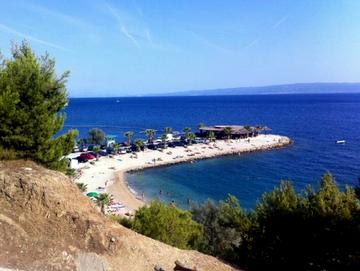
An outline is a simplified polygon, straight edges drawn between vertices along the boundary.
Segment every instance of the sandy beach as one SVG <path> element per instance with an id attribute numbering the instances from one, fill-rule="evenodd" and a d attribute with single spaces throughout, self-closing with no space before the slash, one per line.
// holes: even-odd
<path id="1" fill-rule="evenodd" d="M 163 150 L 146 150 L 135 154 L 127 153 L 128 154 L 115 155 L 111 157 L 101 157 L 94 164 L 86 163 L 77 165 L 77 168 L 80 173 L 75 182 L 87 184 L 87 192 L 108 193 L 112 194 L 115 200 L 124 206 L 123 213 L 131 212 L 145 204 L 142 199 L 142 195 L 135 194 L 135 191 L 130 191 L 125 179 L 125 173 L 130 171 L 143 169 L 153 167 L 164 166 L 173 164 L 194 161 L 192 160 L 207 159 L 227 155 L 240 155 L 243 153 L 257 151 L 263 151 L 276 148 L 280 148 L 292 143 L 288 137 L 276 135 L 260 135 L 249 139 L 229 140 L 220 140 L 207 144 L 196 144 L 184 147 L 167 148 Z"/>

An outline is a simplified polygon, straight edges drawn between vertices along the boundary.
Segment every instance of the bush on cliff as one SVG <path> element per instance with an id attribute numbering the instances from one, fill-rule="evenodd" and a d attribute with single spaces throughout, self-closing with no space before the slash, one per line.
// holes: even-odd
<path id="1" fill-rule="evenodd" d="M 53 169 L 57 169 L 64 170 L 67 166 L 67 160 L 62 158 L 69 153 L 70 153 L 75 143 L 75 139 L 78 131 L 72 130 L 67 133 L 57 137 L 53 136 L 62 129 L 66 115 L 60 111 L 68 104 L 65 82 L 69 74 L 67 71 L 58 77 L 55 72 L 55 61 L 46 54 L 38 58 L 28 44 L 24 42 L 20 45 L 13 45 L 11 57 L 8 59 L 0 58 L 0 159 L 5 159 L 22 158 L 31 159 Z"/>
<path id="2" fill-rule="evenodd" d="M 158 201 L 153 201 L 149 206 L 145 206 L 137 210 L 134 218 L 131 222 L 122 220 L 121 223 L 140 233 L 173 246 L 184 249 L 196 249 L 201 245 L 203 233 L 201 225 L 192 220 L 190 212 L 182 210 L 174 206 L 164 204 Z"/>

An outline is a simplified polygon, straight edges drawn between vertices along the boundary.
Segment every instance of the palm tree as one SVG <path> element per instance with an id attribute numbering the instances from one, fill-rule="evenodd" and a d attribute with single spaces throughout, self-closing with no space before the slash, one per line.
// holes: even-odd
<path id="1" fill-rule="evenodd" d="M 183 131 L 185 132 L 185 137 L 188 138 L 188 134 L 191 132 L 191 128 L 190 127 L 186 127 L 186 129 L 185 127 Z"/>
<path id="2" fill-rule="evenodd" d="M 127 139 L 128 141 L 127 143 L 130 147 L 131 143 L 131 140 L 134 134 L 134 132 L 132 131 L 128 131 L 124 133 L 124 135 Z"/>
<path id="3" fill-rule="evenodd" d="M 252 131 L 252 127 L 248 125 L 244 126 L 244 129 L 246 129 L 248 133 L 247 132 L 247 136 L 248 138 L 251 131 Z"/>
<path id="4" fill-rule="evenodd" d="M 76 183 L 77 187 L 79 188 L 82 193 L 83 191 L 83 193 L 87 191 L 87 184 L 81 183 Z"/>
<path id="5" fill-rule="evenodd" d="M 201 123 L 198 124 L 198 128 L 201 129 L 199 128 L 205 127 L 205 124 L 201 122 Z"/>
<path id="6" fill-rule="evenodd" d="M 165 133 L 161 135 L 161 139 L 163 144 L 164 144 L 164 148 L 167 148 L 166 139 L 167 141 L 167 134 Z"/>
<path id="7" fill-rule="evenodd" d="M 106 206 L 110 204 L 110 198 L 109 194 L 105 193 L 103 193 L 99 194 L 96 198 L 96 200 L 99 207 L 100 205 L 101 211 L 104 215 L 105 213 L 105 206 Z"/>
<path id="8" fill-rule="evenodd" d="M 113 148 L 113 153 L 117 154 L 120 148 L 120 144 L 116 143 L 115 143 L 112 148 Z"/>
<path id="9" fill-rule="evenodd" d="M 155 133 L 156 133 L 154 129 L 146 129 L 145 132 L 146 136 L 147 134 L 148 139 L 148 143 L 152 143 L 153 141 L 153 137 L 154 139 Z"/>
<path id="10" fill-rule="evenodd" d="M 138 152 L 139 151 L 140 152 L 144 146 L 144 143 L 142 139 L 136 139 L 134 144 L 135 144 L 136 147 Z"/>
<path id="11" fill-rule="evenodd" d="M 93 149 L 93 151 L 96 155 L 96 159 L 98 162 L 99 158 L 99 154 L 101 150 L 100 146 L 95 146 Z"/>
<path id="12" fill-rule="evenodd" d="M 187 136 L 187 138 L 189 145 L 191 145 L 193 140 L 195 140 L 196 136 L 194 133 L 190 132 L 189 132 Z"/>
<path id="13" fill-rule="evenodd" d="M 164 134 L 172 134 L 173 133 L 173 129 L 170 127 L 165 127 L 164 132 Z"/>
<path id="14" fill-rule="evenodd" d="M 232 128 L 230 127 L 225 127 L 224 130 L 223 130 L 227 137 L 227 140 L 230 140 L 232 133 Z"/>
<path id="15" fill-rule="evenodd" d="M 214 131 L 209 131 L 207 134 L 207 138 L 211 141 L 215 141 L 216 138 L 215 135 Z"/>

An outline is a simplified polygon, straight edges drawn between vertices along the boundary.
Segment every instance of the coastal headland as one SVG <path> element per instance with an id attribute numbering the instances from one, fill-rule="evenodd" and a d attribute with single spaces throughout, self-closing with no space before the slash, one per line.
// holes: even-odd
<path id="1" fill-rule="evenodd" d="M 122 209 L 122 213 L 130 213 L 145 204 L 145 199 L 143 195 L 138 194 L 130 188 L 126 182 L 125 173 L 154 167 L 167 166 L 180 163 L 191 162 L 202 159 L 208 159 L 228 155 L 239 155 L 250 152 L 272 150 L 270 149 L 281 148 L 291 144 L 292 140 L 286 136 L 274 135 L 270 134 L 266 135 L 262 134 L 254 137 L 243 139 L 219 140 L 215 142 L 195 144 L 184 147 L 182 146 L 157 150 L 146 150 L 134 153 L 129 153 L 107 157 L 102 157 L 94 163 L 87 163 L 79 165 L 78 171 L 79 173 L 75 180 L 78 183 L 83 183 L 87 185 L 87 192 L 107 193 L 112 194 L 115 200 L 126 206 Z"/>

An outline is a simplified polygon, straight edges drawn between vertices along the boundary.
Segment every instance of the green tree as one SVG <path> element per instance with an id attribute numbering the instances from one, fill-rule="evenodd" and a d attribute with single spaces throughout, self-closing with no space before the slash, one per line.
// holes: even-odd
<path id="1" fill-rule="evenodd" d="M 93 149 L 93 151 L 96 155 L 96 160 L 99 160 L 99 154 L 101 151 L 101 150 L 100 146 L 95 146 Z"/>
<path id="2" fill-rule="evenodd" d="M 190 132 L 191 133 L 188 133 L 186 138 L 188 142 L 188 143 L 190 146 L 195 139 L 196 139 L 196 135 L 194 133 Z"/>
<path id="3" fill-rule="evenodd" d="M 166 205 L 157 201 L 153 201 L 149 206 L 145 206 L 136 211 L 134 219 L 132 223 L 132 229 L 140 233 L 173 246 L 184 249 L 197 248 L 202 241 L 202 226 L 192 220 L 190 212 L 182 210 L 172 206 Z"/>
<path id="4" fill-rule="evenodd" d="M 332 176 L 328 173 L 323 176 L 317 191 L 310 186 L 300 193 L 296 192 L 291 182 L 285 180 L 271 192 L 264 193 L 254 209 L 246 212 L 242 210 L 235 197 L 230 196 L 226 201 L 215 204 L 209 201 L 202 205 L 192 207 L 193 219 L 202 225 L 204 230 L 204 245 L 199 248 L 204 252 L 211 254 L 250 270 L 357 270 L 360 264 L 360 251 L 358 247 L 360 240 L 360 203 L 356 196 L 354 189 L 347 187 L 341 192 Z"/>
<path id="5" fill-rule="evenodd" d="M 113 151 L 112 152 L 116 154 L 118 154 L 119 150 L 121 146 L 119 143 L 115 143 L 114 145 L 113 143 L 112 149 L 113 147 Z"/>
<path id="6" fill-rule="evenodd" d="M 227 140 L 230 140 L 231 138 L 232 132 L 232 128 L 230 127 L 225 127 L 224 130 L 225 135 L 227 136 Z"/>
<path id="7" fill-rule="evenodd" d="M 239 203 L 235 196 L 230 195 L 226 200 L 216 204 L 210 200 L 201 205 L 193 205 L 192 208 L 193 219 L 204 227 L 204 245 L 200 248 L 203 252 L 217 256 L 230 261 L 235 262 L 238 260 L 238 253 L 242 243 L 242 233 L 250 226 L 250 222 L 245 212 L 241 208 Z"/>
<path id="8" fill-rule="evenodd" d="M 153 140 L 155 136 L 156 132 L 154 129 L 146 129 L 145 132 L 146 136 L 147 134 L 148 139 L 148 143 L 153 143 Z"/>
<path id="9" fill-rule="evenodd" d="M 103 193 L 99 194 L 96 198 L 96 200 L 99 207 L 100 205 L 101 211 L 104 215 L 105 213 L 105 206 L 106 206 L 110 204 L 110 198 L 109 194 L 105 193 Z"/>
<path id="10" fill-rule="evenodd" d="M 215 141 L 216 137 L 215 138 L 215 133 L 213 131 L 209 131 L 207 134 L 207 139 L 209 139 L 209 141 Z"/>
<path id="11" fill-rule="evenodd" d="M 189 127 L 185 127 L 187 128 L 183 128 L 185 129 L 183 130 L 185 134 L 185 137 L 189 136 L 187 135 L 193 130 Z"/>
<path id="12" fill-rule="evenodd" d="M 254 224 L 244 233 L 244 237 L 241 255 L 254 270 L 263 270 L 269 268 L 281 267 L 282 270 L 357 270 L 360 263 L 360 253 L 358 246 L 360 239 L 360 205 L 353 189 L 347 188 L 341 193 L 332 176 L 328 173 L 322 177 L 319 188 L 316 192 L 312 187 L 308 187 L 303 194 L 297 194 L 290 182 L 284 182 L 271 193 L 265 193 L 252 215 Z"/>
<path id="13" fill-rule="evenodd" d="M 91 128 L 93 129 L 89 130 L 88 139 L 89 143 L 96 144 L 96 145 L 100 145 L 100 144 L 104 143 L 106 136 L 105 132 L 102 130 L 98 128 Z"/>
<path id="14" fill-rule="evenodd" d="M 205 124 L 201 122 L 201 123 L 198 124 L 198 129 L 205 127 Z"/>
<path id="15" fill-rule="evenodd" d="M 77 187 L 79 188 L 81 192 L 86 192 L 87 190 L 87 184 L 81 183 L 76 183 Z"/>
<path id="16" fill-rule="evenodd" d="M 128 131 L 124 133 L 124 135 L 127 139 L 128 141 L 127 143 L 130 147 L 132 138 L 134 136 L 134 132 L 132 131 Z"/>
<path id="17" fill-rule="evenodd" d="M 167 133 L 166 135 L 165 133 L 161 135 L 161 140 L 164 146 L 164 148 L 168 148 L 167 147 L 166 141 L 168 136 L 167 137 Z"/>
<path id="18" fill-rule="evenodd" d="M 77 131 L 71 130 L 64 134 L 57 137 L 53 136 L 62 129 L 65 118 L 65 114 L 61 112 L 68 102 L 66 87 L 66 81 L 69 75 L 68 71 L 59 76 L 56 75 L 55 68 L 55 61 L 46 54 L 40 57 L 36 56 L 30 47 L 28 43 L 24 42 L 20 45 L 13 45 L 11 58 L 7 59 L 0 58 L 0 157 L 5 153 L 12 153 L 14 158 L 28 158 L 40 163 L 49 168 L 61 170 L 65 170 L 68 166 L 68 161 L 63 157 L 70 153 L 74 146 L 77 135 Z"/>
<path id="19" fill-rule="evenodd" d="M 144 145 L 144 143 L 142 139 L 136 139 L 134 143 L 137 149 L 138 152 L 139 150 L 139 152 L 143 149 Z"/>

